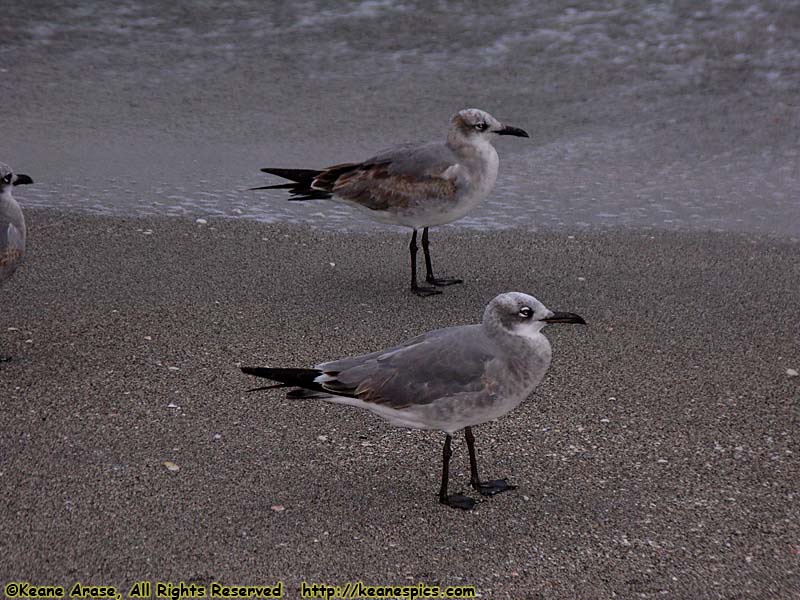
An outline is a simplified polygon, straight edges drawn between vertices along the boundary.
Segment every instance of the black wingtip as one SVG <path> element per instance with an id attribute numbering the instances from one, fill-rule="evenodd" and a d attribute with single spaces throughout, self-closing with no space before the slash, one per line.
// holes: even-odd
<path id="1" fill-rule="evenodd" d="M 241 371 L 246 374 L 268 379 L 279 383 L 273 385 L 256 388 L 253 391 L 265 389 L 270 389 L 290 387 L 298 387 L 317 392 L 322 392 L 326 391 L 315 380 L 321 373 L 318 369 L 288 368 L 250 367 L 241 367 Z"/>
<path id="2" fill-rule="evenodd" d="M 323 171 L 309 169 L 262 168 L 260 171 L 289 180 L 292 183 L 285 183 L 254 187 L 249 189 L 250 191 L 280 189 L 287 190 L 291 195 L 290 200 L 295 201 L 329 199 L 332 197 L 332 193 L 322 190 L 312 188 L 313 182 Z"/>
<path id="3" fill-rule="evenodd" d="M 296 191 L 292 190 L 292 196 L 288 198 L 288 201 L 302 201 L 311 200 L 330 199 L 333 197 L 332 194 L 325 192 L 319 192 L 315 191 L 307 192 Z"/>
<path id="4" fill-rule="evenodd" d="M 260 377 L 269 378 L 272 371 L 272 369 L 263 367 L 241 367 L 241 371 L 246 374 Z"/>
<path id="5" fill-rule="evenodd" d="M 254 190 L 277 189 L 288 189 L 290 190 L 297 187 L 298 183 L 295 182 L 293 183 L 277 184 L 273 185 L 261 186 L 257 187 L 249 188 L 249 190 Z"/>
<path id="6" fill-rule="evenodd" d="M 246 374 L 260 377 L 269 378 L 272 370 L 268 368 L 246 367 L 241 367 L 241 371 Z M 289 387 L 289 385 L 282 382 L 276 383 L 276 384 L 258 387 L 246 390 L 246 393 L 281 388 Z"/>
<path id="7" fill-rule="evenodd" d="M 259 169 L 262 172 L 277 176 L 297 183 L 310 184 L 313 179 L 322 173 L 320 170 L 308 169 L 273 168 L 267 167 Z"/>

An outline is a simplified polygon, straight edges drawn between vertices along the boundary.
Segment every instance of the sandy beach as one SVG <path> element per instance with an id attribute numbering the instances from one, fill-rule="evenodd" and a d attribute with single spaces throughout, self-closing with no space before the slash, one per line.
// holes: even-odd
<path id="1" fill-rule="evenodd" d="M 36 181 L 16 193 L 29 221 L 29 255 L 21 270 L 0 288 L 0 354 L 14 357 L 0 367 L 0 594 L 21 596 L 8 582 L 63 586 L 69 599 L 75 582 L 117 586 L 123 600 L 132 600 L 135 582 L 153 582 L 144 599 L 162 598 L 154 583 L 282 585 L 283 598 L 300 598 L 303 583 L 474 586 L 480 599 L 800 599 L 800 301 L 800 13 L 794 3 L 771 0 L 692 2 L 402 2 L 388 0 L 191 3 L 133 2 L 30 2 L 5 10 L 0 25 L 1 160 Z M 395 344 L 433 328 L 478 322 L 490 298 L 509 289 L 532 293 L 552 309 L 580 313 L 589 325 L 548 327 L 554 353 L 552 367 L 535 394 L 504 419 L 474 429 L 481 473 L 519 486 L 464 513 L 437 504 L 443 433 L 397 430 L 370 414 L 326 404 L 285 400 L 281 391 L 246 393 L 260 382 L 242 374 L 239 366 L 304 366 Z M 408 232 L 386 228 L 336 202 L 287 202 L 284 190 L 249 191 L 278 181 L 258 171 L 264 167 L 311 168 L 363 160 L 391 145 L 443 140 L 454 111 L 474 106 L 530 133 L 530 140 L 498 138 L 499 178 L 489 198 L 455 225 L 430 232 L 436 274 L 466 280 L 437 297 L 420 299 L 409 293 Z M 456 436 L 450 490 L 470 492 L 466 443 Z"/>
<path id="2" fill-rule="evenodd" d="M 27 263 L 0 291 L 0 352 L 14 357 L 0 367 L 0 485 L 6 508 L 0 512 L 2 580 L 68 586 L 76 582 L 118 586 L 124 596 L 135 581 L 253 584 L 283 582 L 285 598 L 298 598 L 301 582 L 391 584 L 474 585 L 482 598 L 791 598 L 800 591 L 800 525 L 798 519 L 798 379 L 786 371 L 800 368 L 797 292 L 800 269 L 797 243 L 747 235 L 626 231 L 557 233 L 436 231 L 431 239 L 438 272 L 467 280 L 439 297 L 420 299 L 407 292 L 406 234 L 346 235 L 245 221 L 90 217 L 43 209 L 28 211 L 30 246 Z M 341 407 L 285 400 L 280 392 L 245 393 L 255 382 L 239 372 L 239 365 L 299 366 L 377 349 L 433 328 L 479 321 L 486 301 L 508 289 L 531 292 L 552 309 L 581 313 L 589 326 L 547 328 L 555 352 L 551 370 L 535 395 L 502 421 L 475 428 L 480 465 L 486 477 L 508 477 L 519 489 L 481 502 L 472 513 L 443 508 L 436 501 L 443 434 L 393 429 L 375 417 Z M 451 476 L 455 491 L 468 488 L 466 446 L 458 437 Z"/>

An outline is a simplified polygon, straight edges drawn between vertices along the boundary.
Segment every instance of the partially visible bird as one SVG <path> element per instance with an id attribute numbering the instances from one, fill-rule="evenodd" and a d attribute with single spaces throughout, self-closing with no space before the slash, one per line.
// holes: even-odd
<path id="1" fill-rule="evenodd" d="M 9 278 L 20 264 L 25 254 L 26 228 L 23 212 L 12 194 L 14 186 L 34 183 L 28 175 L 22 174 L 15 174 L 8 165 L 0 163 L 0 283 Z M 0 356 L 0 361 L 8 359 Z"/>

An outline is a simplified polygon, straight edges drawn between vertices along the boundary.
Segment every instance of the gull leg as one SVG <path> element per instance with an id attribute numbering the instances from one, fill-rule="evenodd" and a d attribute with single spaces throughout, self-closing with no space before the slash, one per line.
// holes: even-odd
<path id="1" fill-rule="evenodd" d="M 432 262 L 430 257 L 428 235 L 428 227 L 424 227 L 422 237 L 422 245 L 426 266 L 426 281 L 436 286 L 446 286 L 463 283 L 463 280 L 454 278 L 435 278 L 432 269 Z"/>
<path id="2" fill-rule="evenodd" d="M 504 491 L 516 489 L 516 486 L 508 484 L 506 479 L 493 480 L 481 482 L 478 473 L 477 463 L 474 445 L 474 438 L 470 425 L 465 428 L 465 438 L 467 443 L 469 454 L 471 474 L 470 485 L 481 494 L 487 496 L 492 496 Z"/>
<path id="3" fill-rule="evenodd" d="M 452 453 L 451 448 L 451 436 L 447 433 L 443 451 L 443 462 L 441 488 L 439 494 L 439 502 L 451 507 L 467 510 L 471 510 L 476 503 L 472 498 L 459 494 L 448 495 L 449 464 Z"/>
<path id="4" fill-rule="evenodd" d="M 417 286 L 417 269 L 416 258 L 418 249 L 417 244 L 417 230 L 414 228 L 409 247 L 411 258 L 411 291 L 418 296 L 425 297 L 442 293 L 439 291 L 434 288 Z M 425 235 L 423 235 L 423 239 L 425 239 Z"/>

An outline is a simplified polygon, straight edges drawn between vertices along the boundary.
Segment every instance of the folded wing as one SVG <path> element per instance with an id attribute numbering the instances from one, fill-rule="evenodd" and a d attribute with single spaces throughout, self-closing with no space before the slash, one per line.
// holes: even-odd
<path id="1" fill-rule="evenodd" d="M 355 397 L 369 403 L 383 404 L 398 409 L 414 405 L 428 404 L 440 398 L 461 394 L 485 391 L 488 385 L 487 368 L 495 358 L 491 350 L 494 346 L 486 340 L 480 326 L 463 326 L 435 331 L 418 337 L 401 346 L 377 353 L 321 364 L 316 368 L 324 374 L 317 380 L 324 389 L 332 394 Z"/>

